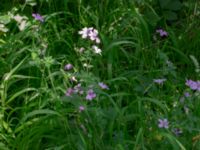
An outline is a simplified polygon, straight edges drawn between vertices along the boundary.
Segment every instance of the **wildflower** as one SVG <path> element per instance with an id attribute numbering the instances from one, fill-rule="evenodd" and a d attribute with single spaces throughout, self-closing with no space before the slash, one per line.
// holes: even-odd
<path id="1" fill-rule="evenodd" d="M 189 92 L 185 92 L 184 95 L 186 97 L 190 97 L 190 93 Z"/>
<path id="2" fill-rule="evenodd" d="M 66 64 L 64 68 L 65 70 L 69 70 L 73 69 L 73 65 L 71 64 Z"/>
<path id="3" fill-rule="evenodd" d="M 83 39 L 88 38 L 88 37 L 90 33 L 93 29 L 91 26 L 90 28 L 84 27 L 81 31 L 77 32 L 81 35 L 82 35 L 82 37 Z"/>
<path id="4" fill-rule="evenodd" d="M 79 50 L 80 54 L 81 53 L 85 50 L 85 48 L 81 47 Z"/>
<path id="5" fill-rule="evenodd" d="M 165 78 L 161 79 L 156 79 L 152 80 L 155 82 L 153 83 L 162 84 L 167 80 Z"/>
<path id="6" fill-rule="evenodd" d="M 74 87 L 74 92 L 77 93 L 81 94 L 82 96 L 83 92 L 80 82 L 79 84 Z"/>
<path id="7" fill-rule="evenodd" d="M 200 91 L 200 81 L 186 80 L 186 83 L 184 83 L 192 89 L 192 90 L 196 90 Z"/>
<path id="8" fill-rule="evenodd" d="M 95 43 L 100 43 L 100 39 L 98 37 L 98 31 L 95 29 L 93 29 L 93 30 L 89 32 L 88 37 L 89 35 L 90 40 L 97 42 Z"/>
<path id="9" fill-rule="evenodd" d="M 39 22 L 44 22 L 44 21 L 43 17 L 39 14 L 37 13 L 33 13 L 32 15 L 35 19 L 36 20 L 41 21 Z"/>
<path id="10" fill-rule="evenodd" d="M 107 85 L 101 82 L 97 84 L 103 89 L 109 89 Z"/>
<path id="11" fill-rule="evenodd" d="M 68 88 L 68 89 L 65 95 L 67 96 L 71 96 L 74 92 L 75 91 L 71 88 Z"/>
<path id="12" fill-rule="evenodd" d="M 177 136 L 181 136 L 179 135 L 182 134 L 182 130 L 179 128 L 175 128 L 171 131 Z"/>
<path id="13" fill-rule="evenodd" d="M 164 37 L 168 36 L 168 34 L 165 30 L 161 29 L 157 29 L 156 32 L 157 33 L 161 34 L 160 35 L 160 37 Z"/>
<path id="14" fill-rule="evenodd" d="M 85 110 L 85 107 L 83 106 L 79 106 L 79 112 L 81 112 Z"/>
<path id="15" fill-rule="evenodd" d="M 100 43 L 100 40 L 98 36 L 98 31 L 92 27 L 86 28 L 88 27 L 84 27 L 83 29 L 78 32 L 82 37 L 84 39 L 88 38 L 92 41 L 95 41 L 97 44 Z"/>
<path id="16" fill-rule="evenodd" d="M 72 76 L 70 79 L 71 82 L 77 82 L 77 80 L 75 76 Z"/>
<path id="17" fill-rule="evenodd" d="M 87 93 L 86 100 L 90 100 L 90 101 L 94 99 L 96 96 L 96 95 L 92 89 L 88 90 Z"/>
<path id="18" fill-rule="evenodd" d="M 96 54 L 100 54 L 101 55 L 102 50 L 100 49 L 95 45 L 92 46 L 92 47 L 94 51 Z"/>
<path id="19" fill-rule="evenodd" d="M 168 129 L 169 127 L 169 123 L 167 119 L 160 119 L 158 120 L 159 122 L 158 127 L 161 128 L 163 128 Z"/>

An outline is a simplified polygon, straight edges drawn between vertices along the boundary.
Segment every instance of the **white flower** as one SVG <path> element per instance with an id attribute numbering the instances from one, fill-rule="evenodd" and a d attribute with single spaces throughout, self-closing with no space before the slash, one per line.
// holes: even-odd
<path id="1" fill-rule="evenodd" d="M 78 33 L 83 36 L 81 37 L 84 39 L 88 37 L 90 33 L 93 29 L 92 27 L 89 28 L 85 27 L 80 31 Z"/>
<path id="2" fill-rule="evenodd" d="M 96 54 L 100 54 L 101 55 L 102 50 L 95 45 L 92 46 L 92 47 L 94 51 Z"/>

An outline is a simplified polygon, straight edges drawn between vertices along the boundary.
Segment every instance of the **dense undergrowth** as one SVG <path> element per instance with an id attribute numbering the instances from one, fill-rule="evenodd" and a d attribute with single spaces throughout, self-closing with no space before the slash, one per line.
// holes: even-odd
<path id="1" fill-rule="evenodd" d="M 200 71 L 199 63 L 200 57 L 200 3 L 196 0 L 157 0 L 153 1 L 149 0 L 95 0 L 21 0 L 1 0 L 0 5 L 0 76 L 1 80 L 0 87 L 0 150 L 115 150 L 138 150 L 142 149 L 151 150 L 159 149 L 164 150 L 172 149 L 179 150 L 198 150 L 200 146 Z"/>

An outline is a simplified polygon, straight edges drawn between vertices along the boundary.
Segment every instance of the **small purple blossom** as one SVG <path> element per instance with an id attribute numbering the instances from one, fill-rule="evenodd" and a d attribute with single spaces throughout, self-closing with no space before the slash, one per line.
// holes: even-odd
<path id="1" fill-rule="evenodd" d="M 160 35 L 160 37 L 167 37 L 168 35 L 168 34 L 165 30 L 161 29 L 157 29 L 156 32 L 157 33 L 161 34 Z"/>
<path id="2" fill-rule="evenodd" d="M 86 100 L 87 100 L 91 101 L 92 100 L 96 97 L 96 93 L 93 93 L 95 92 L 91 89 L 87 91 Z"/>
<path id="3" fill-rule="evenodd" d="M 36 20 L 41 21 L 39 22 L 44 22 L 44 18 L 38 13 L 33 13 L 32 15 L 35 19 Z"/>
<path id="4" fill-rule="evenodd" d="M 74 92 L 75 91 L 71 88 L 68 88 L 66 94 L 64 95 L 69 96 L 71 96 Z"/>
<path id="5" fill-rule="evenodd" d="M 177 136 L 180 136 L 182 134 L 182 130 L 179 128 L 175 128 L 171 131 Z"/>
<path id="6" fill-rule="evenodd" d="M 107 89 L 108 90 L 109 89 L 107 85 L 102 82 L 98 83 L 98 84 L 101 88 L 102 89 Z"/>
<path id="7" fill-rule="evenodd" d="M 200 91 L 200 81 L 186 80 L 186 83 L 185 84 L 191 88 L 189 89 L 196 90 Z"/>
<path id="8" fill-rule="evenodd" d="M 152 80 L 155 82 L 153 83 L 162 84 L 167 80 L 165 78 L 161 79 L 156 79 Z"/>
<path id="9" fill-rule="evenodd" d="M 69 70 L 73 69 L 73 65 L 71 64 L 66 64 L 64 68 L 64 70 L 70 71 Z"/>
<path id="10" fill-rule="evenodd" d="M 79 112 L 81 112 L 85 110 L 85 107 L 83 106 L 79 106 Z"/>
<path id="11" fill-rule="evenodd" d="M 188 92 L 184 92 L 184 96 L 187 98 L 188 97 L 190 97 L 190 93 Z"/>
<path id="12" fill-rule="evenodd" d="M 159 123 L 158 126 L 159 128 L 163 128 L 168 129 L 169 127 L 169 123 L 167 119 L 158 119 Z"/>

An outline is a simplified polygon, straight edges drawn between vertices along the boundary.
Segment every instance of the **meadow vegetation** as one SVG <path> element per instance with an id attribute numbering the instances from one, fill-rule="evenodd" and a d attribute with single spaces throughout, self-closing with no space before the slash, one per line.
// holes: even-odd
<path id="1" fill-rule="evenodd" d="M 0 0 L 0 132 L 0 150 L 158 150 L 200 150 L 200 52 L 200 1 L 194 0 L 83 0 Z"/>

